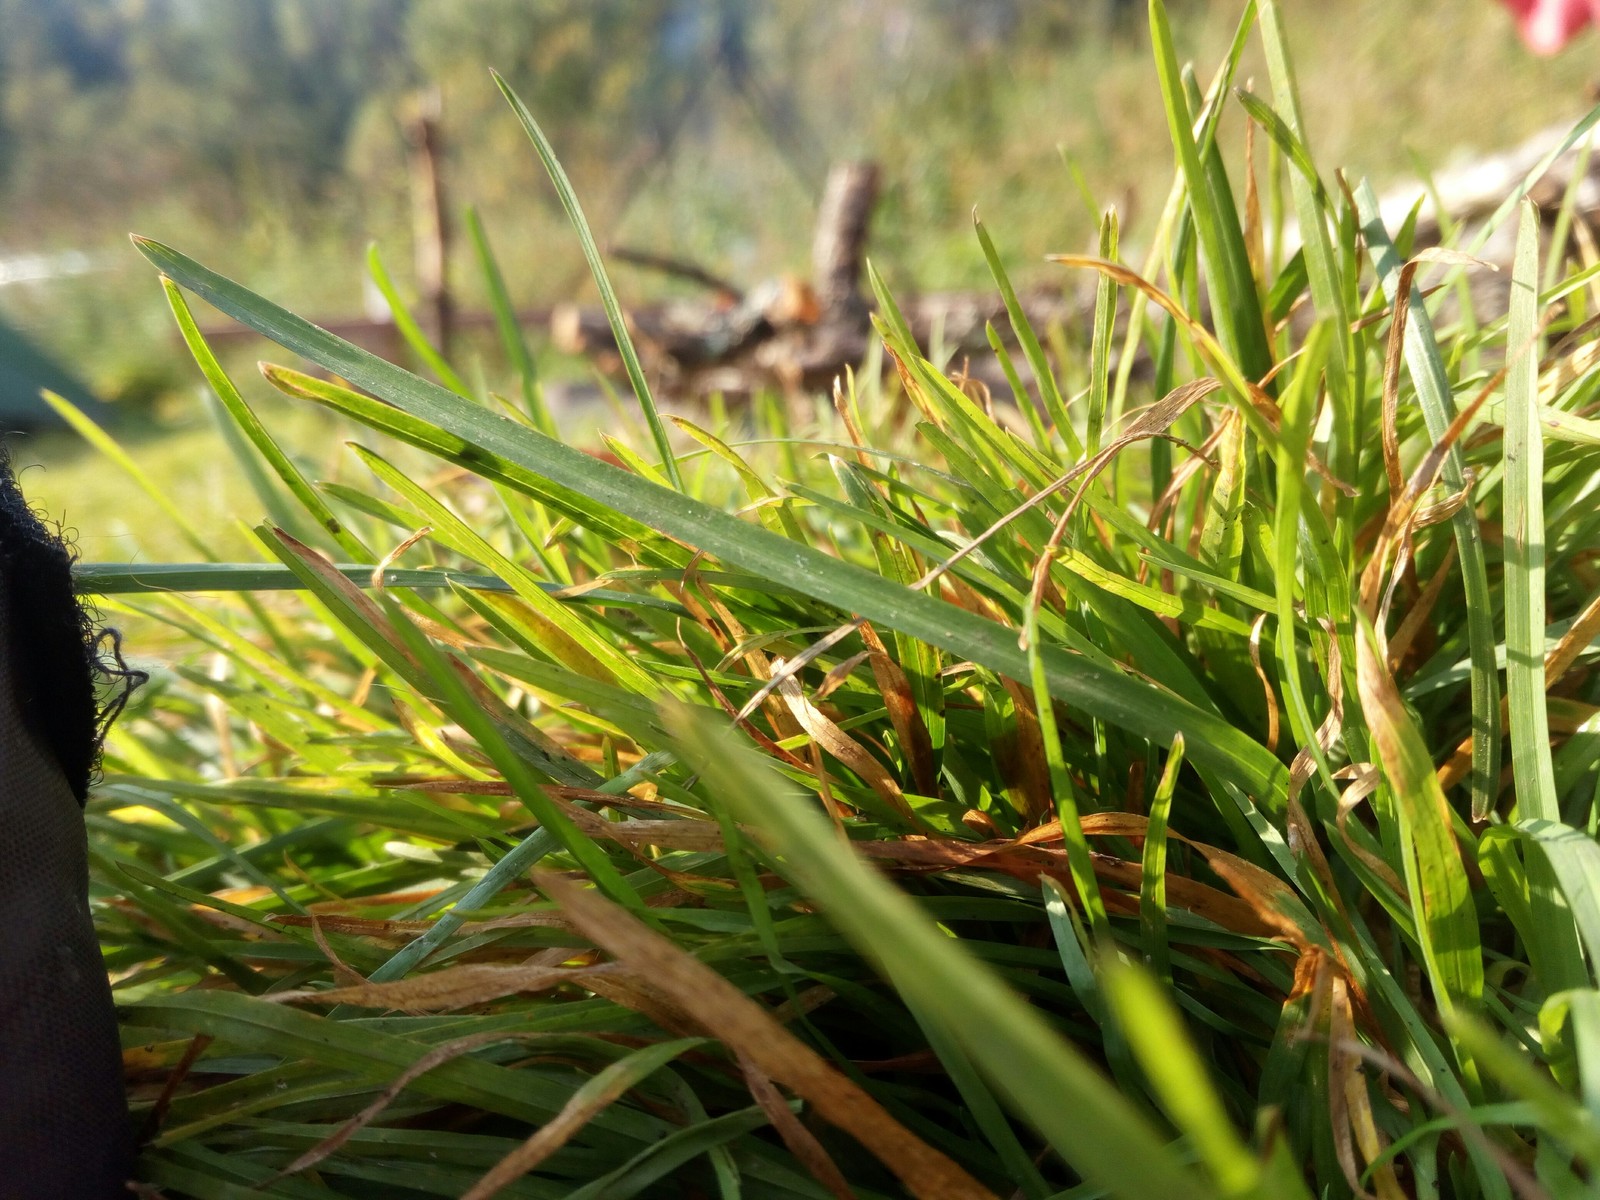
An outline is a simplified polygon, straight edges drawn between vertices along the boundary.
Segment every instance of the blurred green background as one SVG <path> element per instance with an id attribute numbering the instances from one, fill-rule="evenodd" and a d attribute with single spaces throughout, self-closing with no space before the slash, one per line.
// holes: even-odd
<path id="1" fill-rule="evenodd" d="M 458 222 L 468 204 L 480 211 L 520 306 L 589 299 L 587 271 L 533 154 L 486 72 L 502 71 L 548 128 L 603 240 L 691 259 L 742 285 L 805 269 L 817 199 L 829 162 L 856 156 L 879 160 L 885 180 L 870 252 L 897 292 L 982 286 L 988 278 L 968 218 L 979 207 L 1017 277 L 1050 278 L 1043 254 L 1088 246 L 1098 205 L 1117 204 L 1132 247 L 1162 199 L 1172 153 L 1158 108 L 1142 3 L 1108 0 L 406 0 L 0 0 L 0 314 L 113 406 L 119 433 L 187 510 L 221 528 L 235 490 L 152 275 L 125 240 L 130 229 L 171 243 L 296 310 L 315 316 L 359 315 L 369 306 L 362 251 L 375 240 L 405 293 L 413 286 L 406 127 L 418 104 L 437 98 L 447 210 L 455 227 L 451 286 L 462 309 L 482 307 L 481 282 Z M 1552 61 L 1530 56 L 1493 0 L 1301 0 L 1287 5 L 1318 157 L 1384 183 L 1497 148 L 1585 111 L 1593 72 L 1588 41 Z M 161 521 L 67 434 L 34 433 L 13 442 L 30 492 L 75 529 L 88 559 L 162 555 Z M 1240 16 L 1238 0 L 1173 2 L 1179 42 L 1206 76 Z M 619 266 L 625 301 L 659 296 L 672 282 Z M 1238 152 L 1241 114 L 1234 108 L 1222 141 Z"/>

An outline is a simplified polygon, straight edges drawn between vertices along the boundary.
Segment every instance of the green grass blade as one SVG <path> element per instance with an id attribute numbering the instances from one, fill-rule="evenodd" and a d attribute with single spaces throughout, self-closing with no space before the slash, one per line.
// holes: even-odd
<path id="1" fill-rule="evenodd" d="M 1473 504 L 1464 504 L 1451 519 L 1460 561 L 1465 597 L 1469 652 L 1472 662 L 1471 691 L 1473 758 L 1471 783 L 1473 819 L 1482 821 L 1493 807 L 1499 787 L 1502 728 L 1492 601 L 1479 524 Z M 1443 438 L 1456 413 L 1446 370 L 1432 325 L 1419 291 L 1413 286 L 1409 319 L 1404 334 L 1404 355 L 1429 436 L 1436 442 Z M 1402 264 L 1383 226 L 1377 198 L 1365 180 L 1355 190 L 1363 236 L 1389 303 L 1393 305 Z M 1444 483 L 1452 492 L 1464 490 L 1466 483 L 1460 447 L 1450 447 L 1440 474 Z"/>
<path id="2" fill-rule="evenodd" d="M 1525 819 L 1518 822 L 1516 828 L 1531 839 L 1543 853 L 1562 889 L 1570 915 L 1567 919 L 1575 926 L 1588 953 L 1592 973 L 1600 979 L 1600 913 L 1600 844 L 1583 832 L 1555 821 L 1540 819 Z"/>
<path id="3" fill-rule="evenodd" d="M 562 204 L 576 232 L 598 290 L 627 374 L 660 456 L 663 467 L 673 487 L 681 492 L 683 483 L 672 447 L 647 383 L 620 304 L 577 196 L 548 139 L 530 112 L 501 76 L 491 71 L 492 77 L 522 124 L 559 195 Z"/>
<path id="4" fill-rule="evenodd" d="M 1238 215 L 1214 146 L 1204 153 L 1195 138 L 1195 115 L 1189 109 L 1163 0 L 1149 0 L 1150 24 L 1157 69 L 1171 137 L 1176 147 L 1207 273 L 1213 314 L 1222 348 L 1252 382 L 1264 379 L 1271 367 L 1271 356 Z M 1240 23 L 1245 26 L 1253 17 L 1253 0 Z"/>
<path id="5" fill-rule="evenodd" d="M 1330 343 L 1338 339 L 1328 323 L 1319 322 L 1312 330 L 1283 399 L 1284 423 L 1278 454 L 1278 500 L 1275 516 L 1275 565 L 1278 665 L 1288 705 L 1291 728 L 1298 743 L 1313 756 L 1319 774 L 1332 795 L 1337 793 L 1323 750 L 1316 737 L 1317 723 L 1312 715 L 1300 671 L 1300 659 L 1296 649 L 1297 552 L 1301 542 L 1302 500 L 1304 492 L 1306 454 L 1309 449 L 1318 388 Z"/>
<path id="6" fill-rule="evenodd" d="M 170 279 L 162 278 L 162 286 L 184 341 L 213 391 L 237 426 L 327 536 L 331 537 L 345 553 L 358 560 L 368 561 L 374 557 L 359 539 L 345 527 L 269 433 L 228 376 L 205 341 L 179 288 Z"/>
<path id="7" fill-rule="evenodd" d="M 369 275 L 386 302 L 395 325 L 409 346 L 443 384 L 465 398 L 472 398 L 472 392 L 424 333 L 400 295 L 383 263 L 375 242 L 368 246 L 367 261 Z"/>
<path id="8" fill-rule="evenodd" d="M 1035 379 L 1045 409 L 1074 459 L 1083 455 L 1082 443 L 1071 423 L 1070 415 L 1051 366 L 1036 333 L 1028 320 L 992 240 L 984 226 L 974 212 L 974 228 L 986 261 L 999 289 L 1011 326 Z M 883 294 L 881 281 L 874 275 L 874 286 Z"/>
<path id="9" fill-rule="evenodd" d="M 1142 876 L 1140 892 L 1140 917 L 1145 963 L 1158 979 L 1170 987 L 1171 975 L 1167 920 L 1166 874 L 1167 870 L 1167 829 L 1178 776 L 1182 768 L 1185 746 L 1180 734 L 1173 742 L 1168 758 L 1151 803 L 1142 856 Z"/>
<path id="10" fill-rule="evenodd" d="M 1361 620 L 1358 669 L 1361 705 L 1398 809 L 1403 867 L 1424 963 L 1441 1010 L 1479 1008 L 1484 990 L 1483 952 L 1476 908 L 1447 804 L 1426 745 L 1409 711 L 1404 708 L 1378 648 L 1371 624 Z"/>
<path id="11" fill-rule="evenodd" d="M 1271 110 L 1260 111 L 1247 96 L 1245 104 L 1297 169 L 1290 172 L 1290 186 L 1303 243 L 1301 259 L 1317 314 L 1332 323 L 1336 332 L 1328 381 L 1335 422 L 1332 470 L 1346 480 L 1358 479 L 1362 436 L 1353 371 L 1355 367 L 1350 314 L 1339 265 L 1327 229 L 1328 195 L 1306 146 L 1297 80 L 1283 28 L 1277 0 L 1261 0 L 1260 15 L 1262 36 L 1272 87 L 1282 117 Z M 1349 502 L 1341 499 L 1342 511 L 1348 512 Z"/>
<path id="12" fill-rule="evenodd" d="M 215 562 L 218 557 L 198 529 L 157 483 L 121 445 L 95 421 L 65 398 L 47 390 L 42 395 L 47 404 L 76 432 L 97 451 L 122 470 L 156 503 L 184 538 L 203 559 Z"/>
<path id="13" fill-rule="evenodd" d="M 554 423 L 544 402 L 534 358 L 529 349 L 503 276 L 476 208 L 468 206 L 465 217 L 466 227 L 484 279 L 490 305 L 504 352 L 518 376 L 523 402 L 536 428 L 550 436 L 557 436 Z"/>
<path id="14" fill-rule="evenodd" d="M 1117 301 L 1117 289 L 1109 277 L 1101 275 L 1097 281 L 1090 368 L 1091 373 L 1085 439 L 1087 455 L 1094 456 L 1101 448 L 1101 436 L 1107 413 L 1111 344 L 1114 329 Z M 1116 261 L 1118 257 L 1118 219 L 1115 210 L 1109 210 L 1101 220 L 1098 254 L 1106 261 Z"/>
<path id="15" fill-rule="evenodd" d="M 1470 1050 L 1511 1094 L 1533 1106 L 1539 1117 L 1539 1124 L 1584 1159 L 1592 1170 L 1600 1166 L 1600 1124 L 1581 1106 L 1577 1105 L 1520 1051 L 1495 1034 L 1479 1020 L 1463 1013 L 1444 1013 L 1446 1027 L 1455 1039 Z"/>
<path id="16" fill-rule="evenodd" d="M 179 283 L 254 329 L 390 402 L 351 407 L 352 416 L 397 428 L 394 408 L 448 435 L 434 444 L 452 448 L 453 459 L 478 469 L 501 462 L 562 492 L 584 497 L 595 514 L 617 513 L 755 574 L 780 581 L 839 609 L 917 637 L 1018 680 L 1029 679 L 1027 663 L 1012 630 L 816 550 L 785 539 L 676 492 L 659 487 L 489 411 L 350 345 L 158 243 L 140 240 L 141 251 Z M 1270 800 L 1283 794 L 1288 773 L 1279 760 L 1220 716 L 1204 712 L 1141 681 L 1045 647 L 1043 657 L 1052 695 L 1163 745 L 1177 732 L 1184 732 L 1192 757 L 1255 796 Z"/>
<path id="17" fill-rule="evenodd" d="M 1127 964 L 1110 964 L 1102 974 L 1105 993 L 1156 1096 L 1213 1177 L 1220 1195 L 1261 1200 L 1293 1200 L 1294 1196 L 1309 1197 L 1302 1186 L 1294 1191 L 1268 1190 L 1262 1163 L 1242 1140 L 1227 1117 L 1227 1109 L 1199 1057 L 1168 994 L 1143 969 Z"/>
<path id="18" fill-rule="evenodd" d="M 649 528 L 587 499 L 579 493 L 550 485 L 547 480 L 519 465 L 450 434 L 431 422 L 419 419 L 394 405 L 287 368 L 266 364 L 261 367 L 266 378 L 287 395 L 316 402 L 382 432 L 534 498 L 598 534 L 621 543 L 648 539 Z M 648 542 L 644 551 L 657 564 L 687 562 L 688 555 L 671 555 L 670 548 Z M 400 371 L 401 376 L 422 383 L 419 378 Z M 507 425 L 515 424 L 502 417 L 497 419 Z M 439 388 L 437 395 L 453 396 Z"/>
<path id="19" fill-rule="evenodd" d="M 765 834 L 771 845 L 782 847 L 784 869 L 822 906 L 845 934 L 878 962 L 892 982 L 959 1044 L 1009 1101 L 1072 1165 L 1116 1195 L 1127 1197 L 1203 1197 L 1214 1193 L 1178 1161 L 1145 1118 L 1065 1042 L 1056 1037 L 1033 1010 L 922 915 L 908 899 L 842 846 L 832 825 L 753 752 L 721 730 L 713 730 L 682 709 L 667 713 L 685 755 L 738 818 Z"/>
<path id="20" fill-rule="evenodd" d="M 99 595 L 175 592 L 248 592 L 268 590 L 303 590 L 303 584 L 286 566 L 248 563 L 162 564 L 79 563 L 73 567 L 80 592 Z M 413 569 L 385 568 L 378 581 L 384 588 L 416 590 L 446 589 L 455 584 L 478 591 L 510 592 L 510 585 L 498 577 L 443 569 Z M 609 589 L 593 589 L 568 598 L 565 603 L 615 605 L 639 605 L 679 612 L 678 606 L 655 597 L 638 596 Z M 373 567 L 357 564 L 338 564 L 335 568 L 360 587 L 373 588 Z M 560 585 L 537 580 L 537 586 L 548 592 L 560 592 Z"/>
<path id="21" fill-rule="evenodd" d="M 1523 201 L 1512 278 L 1506 354 L 1511 363 L 1505 385 L 1503 524 L 1505 541 L 1506 679 L 1513 772 L 1520 818 L 1561 819 L 1551 760 L 1545 689 L 1545 594 L 1544 449 L 1538 410 L 1538 211 L 1530 201 Z"/>
<path id="22" fill-rule="evenodd" d="M 1517 817 L 1559 822 L 1561 814 L 1551 755 L 1544 666 L 1546 630 L 1544 485 L 1546 476 L 1539 399 L 1538 211 L 1530 201 L 1523 201 L 1512 276 L 1506 350 L 1509 365 L 1505 388 L 1503 506 L 1507 701 Z M 1529 863 L 1528 879 L 1532 912 L 1527 950 L 1546 990 L 1557 991 L 1582 986 L 1588 979 L 1573 926 L 1573 913 L 1557 894 L 1558 877 L 1542 857 Z"/>
<path id="23" fill-rule="evenodd" d="M 628 686 L 631 690 L 651 695 L 657 681 L 631 657 L 597 634 L 591 625 L 552 597 L 526 569 L 499 551 L 425 487 L 420 486 L 379 455 L 361 446 L 354 446 L 355 453 L 376 476 L 416 508 L 433 527 L 447 529 L 454 540 L 467 548 L 469 557 L 491 570 L 499 578 L 504 580 L 547 626 L 548 652 L 581 673 Z"/>

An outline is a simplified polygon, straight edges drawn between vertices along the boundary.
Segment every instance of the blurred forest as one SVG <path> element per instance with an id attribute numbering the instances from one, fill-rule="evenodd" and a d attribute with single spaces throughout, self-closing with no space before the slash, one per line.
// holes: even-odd
<path id="1" fill-rule="evenodd" d="M 690 258 L 744 285 L 804 266 L 816 200 L 829 162 L 862 155 L 882 162 L 885 183 L 871 254 L 901 289 L 978 286 L 987 278 L 967 218 L 977 204 L 1024 276 L 1046 251 L 1082 248 L 1093 231 L 1095 206 L 1117 203 L 1135 240 L 1171 160 L 1148 59 L 1142 3 L 1112 0 L 476 0 L 0 0 L 0 313 L 69 359 L 104 395 L 140 399 L 185 379 L 154 284 L 122 238 L 130 229 L 168 241 L 302 311 L 359 312 L 363 305 L 361 249 L 375 239 L 404 287 L 411 266 L 406 117 L 428 92 L 439 99 L 449 213 L 479 209 L 521 304 L 583 297 L 587 282 L 577 250 L 525 138 L 486 75 L 491 65 L 509 78 L 551 133 L 603 239 Z M 1506 14 L 1489 0 L 1301 0 L 1294 15 L 1313 137 L 1323 158 L 1389 179 L 1469 150 L 1496 148 L 1587 108 L 1585 51 L 1536 61 L 1514 40 Z M 1236 0 L 1179 0 L 1171 6 L 1182 44 L 1207 72 L 1239 16 Z M 624 294 L 634 298 L 671 284 L 623 269 Z M 478 287 L 468 253 L 452 269 L 465 304 Z M 1243 121 L 1235 110 L 1225 134 L 1237 151 Z"/>

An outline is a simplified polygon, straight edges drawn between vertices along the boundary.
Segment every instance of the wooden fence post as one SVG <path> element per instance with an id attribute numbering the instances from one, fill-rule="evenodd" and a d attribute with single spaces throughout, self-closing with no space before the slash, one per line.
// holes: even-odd
<path id="1" fill-rule="evenodd" d="M 442 144 L 440 129 L 441 96 L 437 86 L 419 93 L 406 123 L 413 231 L 415 272 L 420 295 L 420 322 L 445 358 L 449 359 L 454 315 L 448 280 L 449 235 L 441 158 Z"/>

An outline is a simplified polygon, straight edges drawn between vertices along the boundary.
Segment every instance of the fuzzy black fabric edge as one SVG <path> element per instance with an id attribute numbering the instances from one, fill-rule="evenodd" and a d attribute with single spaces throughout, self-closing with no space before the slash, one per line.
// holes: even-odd
<path id="1" fill-rule="evenodd" d="M 58 532 L 52 532 L 27 501 L 14 476 L 8 451 L 0 444 L 0 585 L 4 590 L 16 696 L 25 726 L 51 750 L 80 804 L 84 803 L 96 772 L 106 731 L 145 676 L 123 664 L 117 631 L 100 628 L 75 591 L 71 567 L 76 557 Z M 101 683 L 111 684 L 107 698 L 101 699 Z"/>

